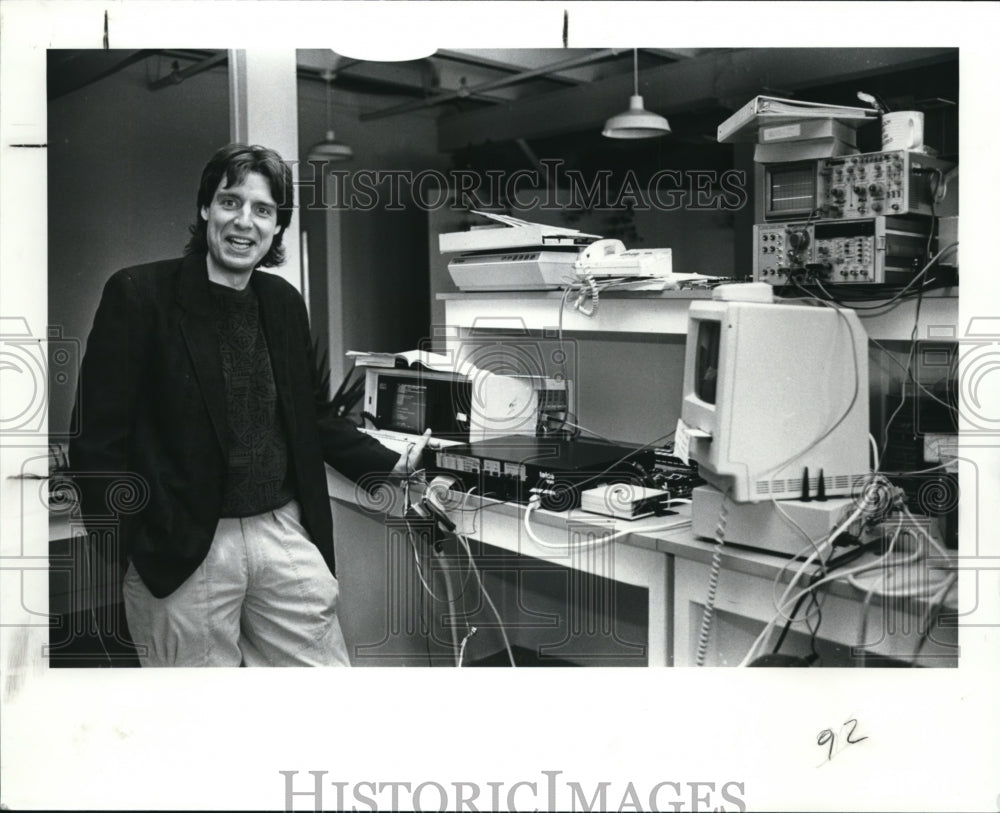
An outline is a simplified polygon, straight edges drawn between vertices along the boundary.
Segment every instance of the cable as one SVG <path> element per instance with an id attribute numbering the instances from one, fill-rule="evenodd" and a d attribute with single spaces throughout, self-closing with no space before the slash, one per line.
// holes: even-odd
<path id="1" fill-rule="evenodd" d="M 602 434 L 567 419 L 562 421 L 563 426 L 567 425 L 575 429 L 579 430 L 576 434 L 576 436 L 585 433 L 594 437 L 612 444 L 614 443 L 614 441 Z"/>
<path id="2" fill-rule="evenodd" d="M 915 310 L 914 321 L 910 336 L 910 347 L 904 371 L 907 378 L 911 381 L 915 381 L 912 368 L 917 342 L 917 337 L 919 326 L 919 318 L 922 302 L 922 292 L 918 297 Z M 906 380 L 901 384 L 900 395 L 900 402 L 888 419 L 883 429 L 883 439 L 882 456 L 884 457 L 888 448 L 891 426 L 906 401 Z"/>
<path id="3" fill-rule="evenodd" d="M 441 567 L 441 571 L 444 583 L 449 608 L 454 607 L 456 601 L 447 568 L 443 565 L 443 555 L 435 550 L 433 554 Z M 448 624 L 450 632 L 455 660 L 456 667 L 461 666 L 462 651 L 464 650 L 464 644 L 460 647 L 454 622 Z"/>
<path id="4" fill-rule="evenodd" d="M 950 552 L 939 544 L 929 532 L 922 530 L 921 532 L 925 538 L 940 556 L 950 560 L 952 557 Z M 915 527 L 919 529 L 921 523 L 913 515 L 904 501 L 902 508 L 905 514 Z"/>
<path id="5" fill-rule="evenodd" d="M 807 543 L 809 547 L 806 550 L 812 549 L 818 551 L 817 545 L 820 540 L 813 540 L 808 534 L 784 509 L 772 492 L 770 499 L 772 506 L 778 515 L 784 522 L 792 527 Z"/>
<path id="6" fill-rule="evenodd" d="M 810 578 L 810 582 L 816 581 L 826 573 L 830 573 L 851 562 L 870 550 L 876 544 L 882 544 L 879 542 L 869 542 L 869 543 L 852 547 L 844 553 L 828 561 L 824 570 L 815 572 Z M 778 653 L 791 627 L 806 596 L 802 595 L 797 601 L 772 651 L 773 655 Z M 816 598 L 815 590 L 810 590 L 808 594 L 819 607 Z M 813 639 L 816 633 L 811 630 Z"/>
<path id="7" fill-rule="evenodd" d="M 812 564 L 813 560 L 818 557 L 818 552 L 814 552 L 803 564 L 799 571 L 788 585 L 778 605 L 779 614 L 772 618 L 754 641 L 744 658 L 739 664 L 740 667 L 745 667 L 752 661 L 757 650 L 770 634 L 780 614 L 783 614 L 787 597 L 802 574 L 807 566 Z"/>
<path id="8" fill-rule="evenodd" d="M 957 406 L 942 399 L 936 395 L 921 382 L 914 379 L 913 382 L 922 392 L 927 397 L 949 410 L 957 420 L 959 412 Z M 909 370 L 894 357 L 891 351 L 875 339 L 869 336 L 869 341 L 883 352 L 884 356 L 902 370 L 905 375 L 909 375 Z M 952 364 L 957 364 L 958 356 L 956 353 Z M 950 369 L 948 375 L 950 376 L 953 371 Z"/>
<path id="9" fill-rule="evenodd" d="M 475 576 L 482 595 L 486 601 L 497 621 L 509 660 L 512 667 L 516 667 L 516 664 L 504 624 L 497 609 L 483 583 L 477 567 L 474 564 L 470 546 L 466 537 L 462 534 L 456 532 L 455 536 L 461 543 L 467 552 L 472 569 Z"/>
<path id="10" fill-rule="evenodd" d="M 580 285 L 571 303 L 573 307 L 587 317 L 593 317 L 597 312 L 599 305 L 599 296 L 601 288 L 591 275 L 586 275 L 582 278 L 586 284 L 586 288 Z M 589 304 L 587 297 L 589 293 Z"/>
<path id="11" fill-rule="evenodd" d="M 531 526 L 530 516 L 532 512 L 540 508 L 540 498 L 534 494 L 526 506 L 523 517 L 523 527 L 528 537 L 538 546 L 553 550 L 566 551 L 571 549 L 602 546 L 639 532 L 643 534 L 675 529 L 678 527 L 678 522 L 650 527 L 645 526 L 640 529 L 630 528 L 625 528 L 614 533 L 574 543 L 558 544 L 547 542 L 536 535 Z M 684 500 L 671 500 L 670 503 L 691 502 Z M 599 529 L 595 525 L 595 530 Z"/>
<path id="12" fill-rule="evenodd" d="M 793 598 L 788 599 L 795 586 L 815 560 L 820 558 L 822 549 L 820 545 L 815 545 L 814 551 L 802 564 L 790 581 L 780 599 L 775 602 L 776 613 L 754 641 L 746 655 L 739 665 L 746 666 L 752 661 L 757 650 L 767 638 L 779 618 L 788 621 L 791 617 L 786 614 L 785 607 L 790 605 L 794 606 L 799 600 L 817 587 L 829 581 L 832 577 L 825 574 Z M 845 521 L 826 537 L 826 542 L 831 545 L 835 539 L 847 529 L 864 511 L 870 500 L 863 492 L 864 502 Z M 775 577 L 775 586 L 788 566 L 784 565 Z"/>
<path id="13" fill-rule="evenodd" d="M 97 599 L 95 585 L 96 582 L 89 544 L 89 538 L 84 537 L 83 541 L 83 545 L 85 568 L 85 583 L 89 585 L 90 589 L 90 595 L 89 606 L 91 619 L 94 625 L 96 636 L 107 661 L 109 666 L 113 666 L 112 659 L 103 639 L 103 635 L 97 617 L 95 604 Z"/>
<path id="14" fill-rule="evenodd" d="M 850 304 L 843 299 L 843 295 L 839 298 L 835 297 L 818 281 L 814 280 L 813 283 L 828 296 L 830 300 L 841 306 L 860 311 L 892 309 L 903 299 L 907 297 L 918 281 L 925 277 L 932 267 L 947 253 L 957 247 L 959 243 L 955 241 L 942 248 L 890 299 L 876 304 L 866 306 Z M 807 297 L 823 304 L 830 304 L 798 284 L 792 283 Z M 858 299 L 865 300 L 870 300 L 871 296 L 862 294 Z M 913 294 L 921 293 L 926 289 L 922 288 Z"/>
<path id="15" fill-rule="evenodd" d="M 761 473 L 761 476 L 772 478 L 796 460 L 800 459 L 828 437 L 849 417 L 859 396 L 861 390 L 860 373 L 860 367 L 856 353 L 852 353 L 852 358 L 854 365 L 854 386 L 850 402 L 839 418 L 824 432 L 804 449 L 792 455 L 781 463 Z M 845 313 L 841 310 L 826 303 L 822 303 L 826 306 L 831 308 L 844 322 L 848 329 L 851 339 L 852 347 L 857 344 L 857 337 L 853 326 Z"/>
<path id="16" fill-rule="evenodd" d="M 813 561 L 819 560 L 821 569 L 818 573 L 825 575 L 827 567 L 827 563 L 823 560 L 824 546 L 828 545 L 831 550 L 840 536 L 845 533 L 864 511 L 864 506 L 859 506 L 833 530 L 819 539 L 812 539 L 785 513 L 778 503 L 772 500 L 778 508 L 779 513 L 795 526 L 808 542 L 808 546 L 802 549 L 797 555 L 787 562 L 778 570 L 772 583 L 772 599 L 778 615 L 790 621 L 790 617 L 785 615 L 783 609 L 784 598 L 777 598 L 777 590 L 785 572 L 792 563 L 796 561 L 802 562 L 798 571 L 789 584 L 795 584 L 804 574 Z M 812 553 L 807 559 L 802 561 L 801 557 L 807 553 Z M 867 493 L 863 489 L 862 494 Z"/>
<path id="17" fill-rule="evenodd" d="M 878 590 L 879 584 L 886 581 L 886 574 L 884 571 L 867 589 L 863 603 L 859 627 L 857 645 L 861 665 L 864 665 L 866 646 L 868 609 L 874 596 L 877 595 L 881 598 L 904 598 L 919 599 L 928 595 L 925 591 L 903 590 Z M 927 610 L 923 617 L 921 635 L 912 658 L 916 660 L 930 632 L 931 618 L 942 606 L 945 599 L 957 580 L 957 574 L 949 573 L 939 584 L 935 585 L 929 597 Z M 919 549 L 901 562 L 887 563 L 893 567 L 898 567 L 910 564 L 923 557 Z M 862 590 L 866 589 L 850 576 L 850 583 L 857 589 Z"/>
<path id="18" fill-rule="evenodd" d="M 466 646 L 470 638 L 477 634 L 478 628 L 472 625 L 469 630 L 462 640 L 459 648 L 457 662 L 457 667 L 462 667 L 463 663 Z"/>
<path id="19" fill-rule="evenodd" d="M 959 579 L 957 573 L 952 573 L 938 592 L 930 600 L 927 612 L 922 620 L 923 627 L 916 647 L 912 656 L 914 661 L 918 659 L 925 644 L 929 638 L 935 622 L 944 608 L 944 603 L 947 597 Z"/>
<path id="20" fill-rule="evenodd" d="M 706 658 L 714 611 L 715 600 L 721 568 L 721 561 L 728 513 L 729 489 L 723 493 L 719 516 L 715 529 L 716 539 L 716 544 L 713 554 L 709 578 L 708 590 L 703 611 L 696 652 L 696 666 L 703 666 Z"/>
<path id="21" fill-rule="evenodd" d="M 869 432 L 868 437 L 872 458 L 872 472 L 878 472 L 880 468 L 880 461 L 877 443 L 873 435 Z"/>
<path id="22" fill-rule="evenodd" d="M 403 519 L 407 529 L 407 539 L 411 546 L 414 558 L 417 576 L 425 592 L 432 600 L 441 602 L 450 600 L 446 597 L 443 598 L 435 594 L 434 590 L 428 583 L 424 576 L 420 556 L 415 539 L 415 535 L 409 520 Z"/>
<path id="23" fill-rule="evenodd" d="M 618 466 L 659 443 L 670 438 L 675 434 L 675 430 L 660 436 L 645 444 L 636 448 L 624 455 L 605 469 L 583 480 L 574 483 L 574 486 L 578 488 L 589 483 L 597 482 L 605 475 L 615 470 Z"/>

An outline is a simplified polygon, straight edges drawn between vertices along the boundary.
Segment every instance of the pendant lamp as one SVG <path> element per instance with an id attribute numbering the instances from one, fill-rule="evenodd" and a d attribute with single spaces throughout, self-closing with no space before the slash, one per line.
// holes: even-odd
<path id="1" fill-rule="evenodd" d="M 309 151 L 308 160 L 320 162 L 332 162 L 348 160 L 353 158 L 353 149 L 348 145 L 336 140 L 331 119 L 331 86 L 334 75 L 332 71 L 326 71 L 323 75 L 326 85 L 326 110 L 327 128 L 324 140 L 313 146 Z"/>
<path id="2" fill-rule="evenodd" d="M 645 110 L 642 97 L 638 93 L 637 49 L 633 49 L 634 77 L 634 92 L 630 99 L 629 107 L 627 111 L 609 118 L 605 124 L 602 135 L 609 138 L 630 139 L 651 138 L 665 135 L 670 133 L 671 129 L 667 120 L 662 116 Z"/>

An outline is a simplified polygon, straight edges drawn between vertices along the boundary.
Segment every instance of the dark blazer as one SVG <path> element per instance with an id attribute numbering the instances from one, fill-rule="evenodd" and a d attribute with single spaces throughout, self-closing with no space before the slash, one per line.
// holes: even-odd
<path id="1" fill-rule="evenodd" d="M 114 535 L 154 596 L 164 597 L 178 588 L 206 557 L 219 519 L 227 461 L 228 423 L 222 367 L 204 254 L 123 269 L 112 276 L 105 287 L 82 362 L 75 412 L 80 431 L 70 444 L 70 465 L 76 476 L 87 531 Z M 335 569 L 331 514 L 323 460 L 354 481 L 391 470 L 399 456 L 333 413 L 323 392 L 318 390 L 306 309 L 299 293 L 281 277 L 256 269 L 250 279 L 257 296 L 289 448 L 289 470 L 304 525 L 333 573 Z M 134 487 L 124 501 L 108 492 L 117 474 Z"/>

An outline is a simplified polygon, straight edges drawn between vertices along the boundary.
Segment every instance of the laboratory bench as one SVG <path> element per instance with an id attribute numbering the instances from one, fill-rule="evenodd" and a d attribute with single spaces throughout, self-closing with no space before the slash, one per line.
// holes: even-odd
<path id="1" fill-rule="evenodd" d="M 674 516 L 615 521 L 579 510 L 556 512 L 538 509 L 531 513 L 533 540 L 524 529 L 524 505 L 453 493 L 450 516 L 457 524 L 456 531 L 480 543 L 486 569 L 497 568 L 493 550 L 507 551 L 523 563 L 545 563 L 562 571 L 568 589 L 546 608 L 559 617 L 549 624 L 547 637 L 531 621 L 538 599 L 522 591 L 522 577 L 495 579 L 493 585 L 517 594 L 492 599 L 512 613 L 503 619 L 512 645 L 582 665 L 691 666 L 696 664 L 699 632 L 717 543 L 696 537 L 682 511 Z M 437 635 L 437 659 L 430 658 L 413 617 L 407 625 L 405 614 L 422 612 L 409 591 L 421 592 L 421 583 L 400 578 L 411 555 L 405 535 L 410 532 L 400 518 L 407 498 L 397 486 L 371 498 L 332 470 L 328 474 L 338 546 L 367 544 L 369 556 L 383 555 L 384 584 L 374 584 L 350 573 L 342 573 L 343 621 L 358 662 L 449 665 L 447 636 Z M 921 598 L 879 597 L 866 603 L 866 591 L 839 578 L 823 586 L 822 621 L 815 644 L 825 666 L 888 665 L 957 666 L 957 629 L 941 620 L 926 637 L 922 634 L 930 606 Z M 713 619 L 704 662 L 708 666 L 737 666 L 761 630 L 775 616 L 775 599 L 795 573 L 788 557 L 726 543 L 722 548 Z M 810 639 L 801 620 L 794 624 L 781 652 L 806 655 Z M 458 613 L 439 600 L 436 608 L 443 626 L 449 618 L 465 630 Z M 371 596 L 386 588 L 385 614 L 370 606 Z M 946 599 L 947 612 L 955 613 L 955 590 Z M 616 615 L 630 615 L 624 635 Z M 609 533 L 627 532 L 612 542 L 601 542 Z M 366 634 L 358 621 L 376 624 Z M 865 629 L 864 646 L 858 647 L 860 630 Z M 617 586 L 632 591 L 617 597 Z"/>
<path id="2" fill-rule="evenodd" d="M 615 521 L 579 510 L 558 512 L 537 508 L 530 517 L 534 541 L 524 529 L 524 506 L 455 492 L 449 504 L 459 533 L 464 534 L 516 652 L 528 654 L 532 665 L 633 666 L 693 666 L 717 543 L 694 536 L 682 505 L 675 516 Z M 340 614 L 355 665 L 451 666 L 455 660 L 451 627 L 465 631 L 457 602 L 450 603 L 433 573 L 449 568 L 482 632 L 470 642 L 468 662 L 506 663 L 494 618 L 471 583 L 466 553 L 452 540 L 445 556 L 418 573 L 414 553 L 427 552 L 427 539 L 414 539 L 414 526 L 401 519 L 407 497 L 399 485 L 383 485 L 371 495 L 328 467 L 327 476 L 334 520 L 341 595 Z M 45 655 L 51 667 L 138 666 L 123 617 L 120 577 L 115 568 L 103 569 L 85 548 L 85 531 L 63 513 L 50 519 L 49 589 L 50 645 Z M 825 665 L 957 666 L 957 628 L 942 620 L 921 643 L 928 606 L 922 599 L 880 598 L 866 604 L 864 591 L 842 579 L 823 586 L 822 620 L 817 645 Z M 735 666 L 774 613 L 774 596 L 785 588 L 794 570 L 786 557 L 728 544 L 721 548 L 719 579 L 705 665 Z M 802 622 L 795 624 L 782 651 L 803 654 L 809 650 Z M 863 617 L 868 631 L 864 647 L 857 647 Z M 954 591 L 946 601 L 947 613 L 955 614 Z M 415 486 L 409 498 L 417 501 L 422 490 Z M 423 586 L 440 594 L 430 601 Z M 604 541 L 610 533 L 624 534 L 612 542 Z"/>
<path id="3" fill-rule="evenodd" d="M 449 354 L 496 357 L 496 345 L 511 344 L 512 357 L 528 355 L 521 349 L 528 341 L 538 343 L 549 375 L 566 371 L 551 364 L 557 353 L 572 347 L 570 378 L 579 374 L 575 410 L 581 423 L 597 434 L 644 443 L 672 428 L 680 412 L 688 308 L 693 301 L 710 299 L 710 289 L 650 291 L 603 291 L 592 316 L 566 304 L 563 291 L 437 293 L 447 316 L 442 334 Z M 630 522 L 630 533 L 599 555 L 600 546 L 590 546 L 590 555 L 555 551 L 569 568 L 599 562 L 609 577 L 646 591 L 648 628 L 646 663 L 678 666 L 694 664 L 716 543 L 696 537 L 688 526 L 649 532 L 655 520 Z M 908 663 L 919 650 L 921 665 L 956 665 L 957 631 L 942 624 L 929 635 L 921 636 L 928 609 L 922 599 L 874 598 L 866 603 L 867 591 L 840 579 L 825 586 L 818 648 L 825 664 Z M 792 574 L 785 557 L 726 544 L 721 553 L 721 567 L 706 664 L 737 664 L 765 624 L 774 617 L 774 592 L 780 593 Z M 918 301 L 868 300 L 858 314 L 870 338 L 900 345 L 914 338 L 949 342 L 957 339 L 958 288 L 929 291 Z M 539 549 L 518 526 L 521 506 L 497 504 L 482 507 L 482 536 L 491 545 L 547 560 L 555 558 L 552 548 Z M 540 533 L 565 540 L 593 521 L 579 515 L 555 516 L 539 510 L 532 515 Z M 802 652 L 810 640 L 796 623 L 782 650 Z M 872 386 L 884 389 L 888 386 L 881 371 L 873 371 Z M 863 627 L 867 646 L 853 653 Z M 948 604 L 954 610 L 954 590 Z"/>
<path id="4" fill-rule="evenodd" d="M 466 292 L 437 294 L 437 299 L 444 302 L 448 338 L 460 338 L 463 331 L 474 329 L 509 330 L 513 324 L 527 331 L 551 331 L 559 326 L 561 309 L 563 330 L 567 332 L 672 335 L 686 335 L 688 308 L 691 302 L 711 298 L 711 291 L 706 289 L 652 291 L 606 291 L 601 293 L 596 311 L 591 317 L 571 307 L 562 308 L 563 291 L 513 292 Z M 919 316 L 917 334 L 919 338 L 958 339 L 958 335 L 948 331 L 946 326 L 956 326 L 958 314 L 958 291 L 957 287 L 941 289 L 923 294 L 918 315 L 916 302 L 912 299 L 902 301 L 884 311 L 876 308 L 887 301 L 875 299 L 864 303 L 878 310 L 873 313 L 860 310 L 859 315 L 869 336 L 880 341 L 908 341 L 913 333 L 915 317 Z"/>

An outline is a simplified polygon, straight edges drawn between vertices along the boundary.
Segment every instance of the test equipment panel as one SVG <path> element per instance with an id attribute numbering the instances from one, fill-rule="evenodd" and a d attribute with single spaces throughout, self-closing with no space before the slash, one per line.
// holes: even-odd
<path id="1" fill-rule="evenodd" d="M 933 218 L 876 216 L 872 218 L 845 221 L 795 222 L 760 224 L 754 226 L 753 280 L 778 285 L 811 279 L 829 282 L 855 284 L 891 284 L 909 281 L 924 261 L 933 224 Z"/>
<path id="2" fill-rule="evenodd" d="M 762 181 L 763 219 L 767 221 L 830 219 L 838 220 L 870 218 L 881 215 L 941 215 L 958 214 L 950 200 L 947 208 L 943 205 L 948 175 L 956 165 L 935 157 L 909 151 L 897 150 L 764 165 Z"/>

